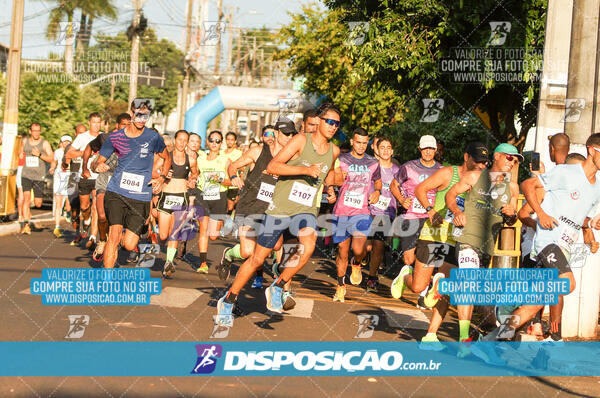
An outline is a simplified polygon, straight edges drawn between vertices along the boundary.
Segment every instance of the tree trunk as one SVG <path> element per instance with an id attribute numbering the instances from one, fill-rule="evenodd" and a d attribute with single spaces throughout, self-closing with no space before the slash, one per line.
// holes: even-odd
<path id="1" fill-rule="evenodd" d="M 73 74 L 73 49 L 74 39 L 72 22 L 73 20 L 73 13 L 71 12 L 68 16 L 68 22 L 67 29 L 65 37 L 65 51 L 64 58 L 65 68 L 65 72 L 68 76 Z"/>
<path id="2" fill-rule="evenodd" d="M 88 16 L 85 30 L 84 43 L 85 48 L 88 48 L 91 39 L 92 33 L 93 17 L 89 16 Z"/>
<path id="3" fill-rule="evenodd" d="M 79 29 L 76 35 L 76 46 L 75 46 L 77 55 L 78 54 L 82 54 L 84 49 L 84 43 L 86 32 L 86 22 L 87 16 L 83 11 L 81 14 L 80 20 L 80 24 Z"/>

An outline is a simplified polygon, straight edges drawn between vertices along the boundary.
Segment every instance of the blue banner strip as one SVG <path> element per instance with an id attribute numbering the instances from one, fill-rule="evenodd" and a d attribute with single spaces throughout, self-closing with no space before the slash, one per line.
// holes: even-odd
<path id="1" fill-rule="evenodd" d="M 561 343 L 521 342 L 476 342 L 467 347 L 455 342 L 443 342 L 444 351 L 421 350 L 417 342 L 229 342 L 92 342 L 70 341 L 66 342 L 0 342 L 2 357 L 0 368 L 1 376 L 238 376 L 479 376 L 600 376 L 600 342 L 567 342 Z M 470 350 L 471 354 L 462 359 L 456 358 L 459 346 Z"/>

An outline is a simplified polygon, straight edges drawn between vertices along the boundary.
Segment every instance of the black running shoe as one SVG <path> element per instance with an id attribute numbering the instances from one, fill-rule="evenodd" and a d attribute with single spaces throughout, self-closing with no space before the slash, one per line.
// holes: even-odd
<path id="1" fill-rule="evenodd" d="M 229 278 L 230 274 L 230 270 L 232 262 L 228 260 L 227 261 L 226 254 L 227 250 L 229 250 L 229 248 L 225 248 L 223 252 L 221 261 L 219 265 L 217 266 L 217 270 L 218 276 L 220 280 L 225 281 Z"/>

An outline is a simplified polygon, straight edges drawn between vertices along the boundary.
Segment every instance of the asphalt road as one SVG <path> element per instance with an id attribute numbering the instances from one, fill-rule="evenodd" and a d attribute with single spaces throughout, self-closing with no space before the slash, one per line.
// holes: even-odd
<path id="1" fill-rule="evenodd" d="M 29 294 L 30 279 L 40 277 L 43 267 L 90 267 L 95 266 L 87 249 L 68 245 L 73 235 L 67 232 L 62 239 L 55 239 L 49 227 L 27 236 L 16 235 L 0 238 L 0 305 L 0 341 L 64 341 L 69 328 L 68 314 L 86 314 L 90 320 L 80 341 L 207 341 L 214 332 L 213 317 L 217 299 L 223 294 L 226 284 L 218 279 L 214 267 L 225 247 L 234 243 L 229 239 L 211 241 L 208 254 L 211 268 L 209 275 L 196 274 L 187 263 L 180 261 L 173 280 L 163 281 L 163 295 L 146 306 L 42 306 L 40 297 Z M 545 378 L 523 377 L 353 377 L 202 377 L 0 377 L 0 397 L 80 397 L 85 397 L 258 396 L 393 396 L 424 397 L 441 395 L 451 397 L 536 396 L 600 396 L 600 378 L 586 377 L 559 377 Z M 416 309 L 416 295 L 409 295 L 401 300 L 391 298 L 387 288 L 376 294 L 366 294 L 363 287 L 349 287 L 346 303 L 331 303 L 335 285 L 333 262 L 324 258 L 318 249 L 312 260 L 293 281 L 298 303 L 297 310 L 283 316 L 272 316 L 266 312 L 264 294 L 261 289 L 245 289 L 238 300 L 242 313 L 223 341 L 355 341 L 358 328 L 357 314 L 377 314 L 380 321 L 369 339 L 375 341 L 416 341 L 425 334 L 430 312 Z M 439 332 L 440 339 L 455 340 L 458 333 L 454 311 Z M 154 267 L 160 268 L 164 258 L 161 254 Z M 265 286 L 273 278 L 265 272 Z M 391 281 L 383 277 L 380 281 L 388 287 Z M 193 261 L 198 248 L 191 247 Z M 159 271 L 152 271 L 152 277 L 160 277 Z"/>

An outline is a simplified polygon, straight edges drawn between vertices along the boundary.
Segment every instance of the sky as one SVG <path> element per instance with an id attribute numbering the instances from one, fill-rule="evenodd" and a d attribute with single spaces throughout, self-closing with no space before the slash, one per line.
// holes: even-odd
<path id="1" fill-rule="evenodd" d="M 228 6 L 237 7 L 234 17 L 234 26 L 246 28 L 256 28 L 264 26 L 271 28 L 276 28 L 290 21 L 289 12 L 297 13 L 308 1 L 290 0 L 223 0 L 224 9 Z M 58 45 L 45 39 L 45 30 L 47 23 L 49 11 L 56 6 L 57 1 L 43 0 L 25 0 L 22 58 L 27 59 L 46 59 L 49 52 L 61 53 L 65 50 L 63 45 Z M 185 34 L 186 8 L 187 0 L 147 0 L 143 7 L 144 14 L 149 21 L 149 25 L 154 28 L 159 38 L 168 38 L 183 49 Z M 115 34 L 126 29 L 131 22 L 133 15 L 132 0 L 113 0 L 119 15 L 117 22 L 102 19 L 94 22 L 93 33 Z M 0 43 L 8 45 L 10 41 L 10 26 L 13 0 L 0 0 L 0 6 L 5 11 L 0 18 Z M 210 15 L 211 20 L 217 20 L 217 9 L 216 0 L 211 0 Z M 74 19 L 78 21 L 78 13 Z"/>

